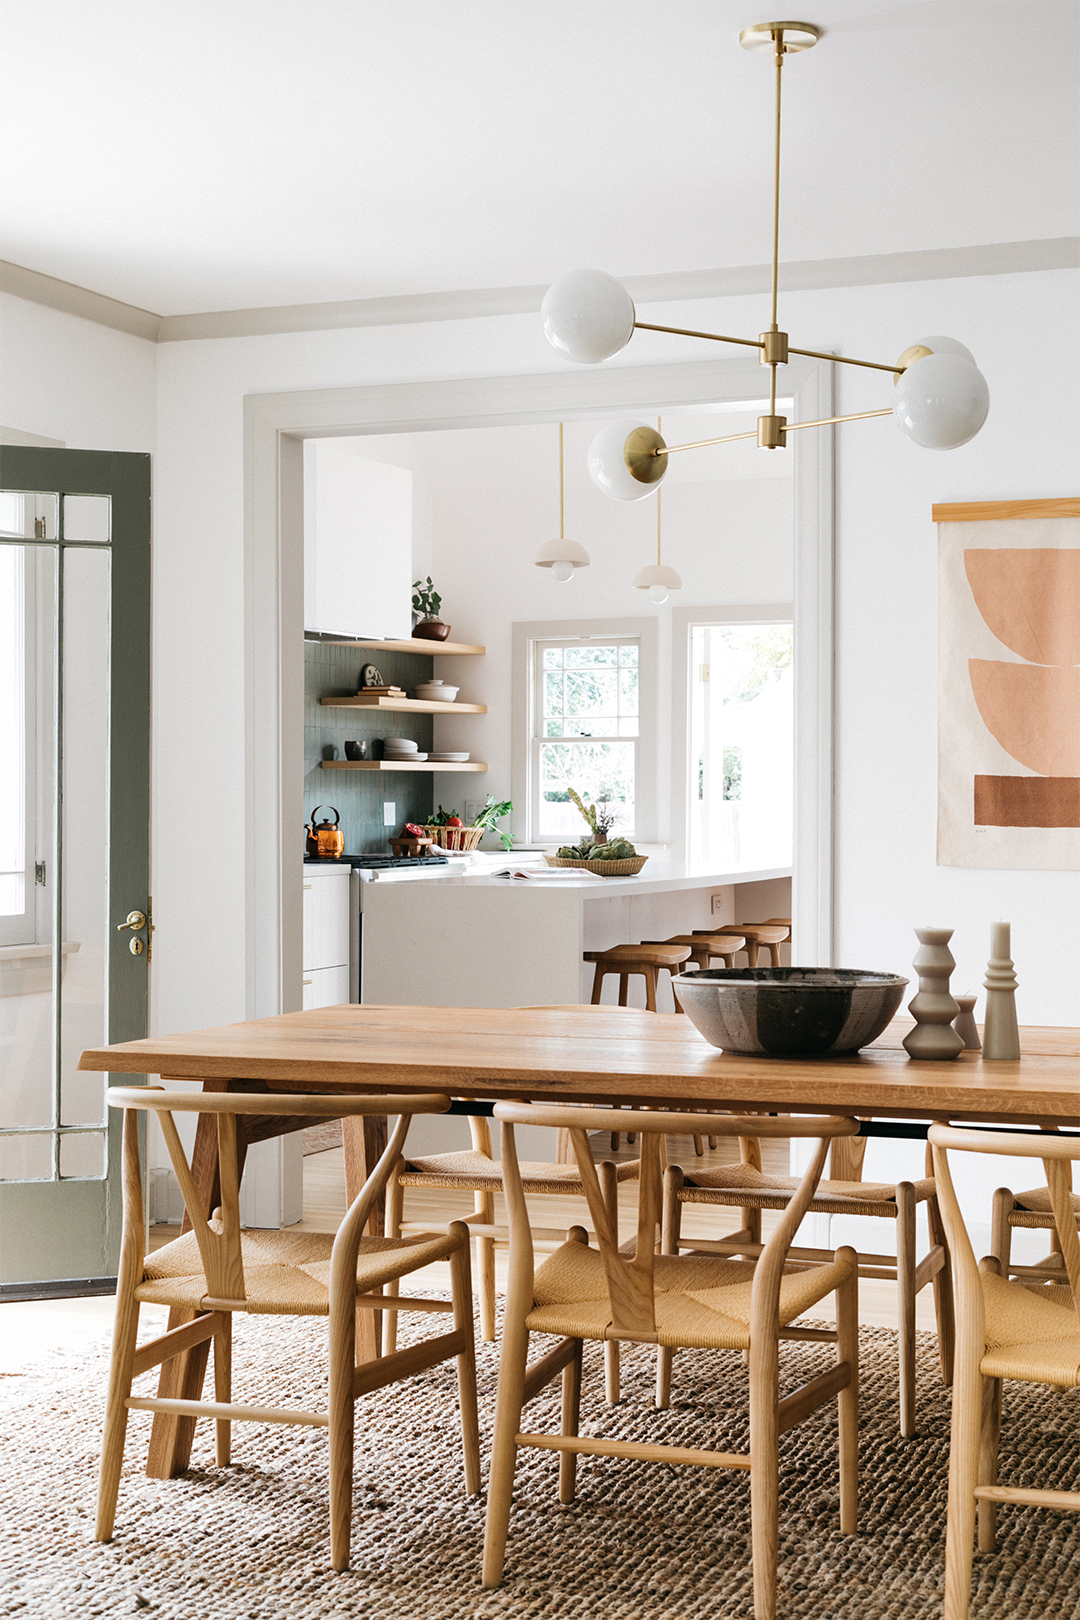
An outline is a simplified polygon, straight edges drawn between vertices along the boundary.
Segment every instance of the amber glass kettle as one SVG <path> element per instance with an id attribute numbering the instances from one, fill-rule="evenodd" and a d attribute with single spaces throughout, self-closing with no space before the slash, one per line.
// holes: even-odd
<path id="1" fill-rule="evenodd" d="M 333 822 L 328 818 L 321 821 L 317 821 L 320 809 L 325 808 L 320 806 L 313 810 L 310 823 L 305 826 L 307 855 L 325 859 L 338 858 L 344 853 L 344 836 L 339 827 L 339 812 L 333 807 L 326 807 L 333 816 Z"/>

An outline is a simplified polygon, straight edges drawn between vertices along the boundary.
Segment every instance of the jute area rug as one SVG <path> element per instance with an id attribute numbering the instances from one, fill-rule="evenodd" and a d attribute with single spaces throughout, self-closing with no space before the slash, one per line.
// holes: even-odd
<path id="1" fill-rule="evenodd" d="M 487 1594 L 479 1583 L 485 1500 L 463 1496 L 452 1362 L 358 1402 L 352 1571 L 336 1576 L 328 1564 L 325 1431 L 236 1425 L 232 1468 L 214 1466 L 212 1424 L 199 1424 L 190 1472 L 175 1481 L 150 1481 L 142 1472 L 150 1418 L 133 1412 L 114 1542 L 92 1542 L 96 1466 L 107 1360 L 104 1345 L 3 1382 L 2 1556 L 6 1570 L 0 1612 L 24 1620 L 80 1620 L 83 1616 L 143 1614 L 162 1620 L 384 1620 L 739 1620 L 752 1614 L 748 1475 L 582 1457 L 576 1503 L 557 1504 L 555 1454 L 527 1452 L 521 1456 L 504 1585 Z M 894 1334 L 869 1328 L 862 1333 L 861 1516 L 857 1537 L 839 1533 L 833 1412 L 827 1407 L 781 1440 L 780 1607 L 781 1620 L 937 1620 L 942 1608 L 949 1400 L 939 1381 L 933 1338 L 919 1335 L 919 1438 L 904 1442 L 897 1433 Z M 605 1405 L 598 1347 L 587 1345 L 583 1433 L 746 1451 L 746 1383 L 741 1356 L 683 1351 L 675 1359 L 674 1406 L 662 1414 L 651 1407 L 652 1353 L 624 1346 L 624 1395 L 617 1408 Z M 980 1620 L 1080 1620 L 1080 1531 L 1075 1516 L 1009 1506 L 1001 1509 L 998 1551 L 975 1557 L 972 1613 Z M 322 1324 L 312 1321 L 237 1319 L 235 1399 L 312 1407 L 326 1403 Z M 1077 1410 L 1075 1396 L 1006 1384 L 1002 1453 L 1004 1478 L 1047 1488 L 1069 1488 L 1075 1477 Z M 782 1348 L 786 1384 L 793 1388 L 829 1365 L 830 1346 L 788 1344 Z M 480 1351 L 481 1419 L 488 1448 L 498 1365 L 493 1346 Z M 528 1408 L 528 1427 L 557 1429 L 558 1384 Z M 150 1393 L 156 1373 L 136 1386 Z"/>

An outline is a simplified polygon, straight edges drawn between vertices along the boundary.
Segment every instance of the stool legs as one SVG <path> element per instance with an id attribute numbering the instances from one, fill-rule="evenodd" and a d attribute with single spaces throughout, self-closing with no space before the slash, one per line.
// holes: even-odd
<path id="1" fill-rule="evenodd" d="M 596 1005 L 600 1003 L 601 999 L 605 971 L 601 963 L 595 964 L 594 977 L 591 1000 L 591 1004 Z"/>

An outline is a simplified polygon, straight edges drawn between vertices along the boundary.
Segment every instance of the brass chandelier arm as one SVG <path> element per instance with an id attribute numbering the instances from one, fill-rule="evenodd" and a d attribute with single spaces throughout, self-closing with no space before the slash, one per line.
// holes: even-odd
<path id="1" fill-rule="evenodd" d="M 890 365 L 831 354 L 820 351 L 815 351 L 789 346 L 789 353 L 810 357 L 823 359 L 831 362 L 851 365 L 890 372 L 897 376 L 903 374 L 906 368 L 898 365 Z"/>
<path id="2" fill-rule="evenodd" d="M 783 431 L 787 433 L 796 430 L 884 416 L 892 416 L 892 407 L 883 409 L 837 416 L 819 420 L 795 423 L 785 422 Z M 653 449 L 650 453 L 656 456 L 664 456 L 681 451 L 713 446 L 738 440 L 757 439 L 758 434 L 756 430 L 674 446 Z"/>
<path id="3" fill-rule="evenodd" d="M 749 340 L 736 337 L 642 322 L 635 320 L 633 324 L 635 329 L 648 330 L 746 346 L 760 350 L 763 346 L 759 340 Z"/>

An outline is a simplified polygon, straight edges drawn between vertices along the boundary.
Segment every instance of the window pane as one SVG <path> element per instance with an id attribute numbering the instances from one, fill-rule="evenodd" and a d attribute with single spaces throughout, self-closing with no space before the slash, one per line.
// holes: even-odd
<path id="1" fill-rule="evenodd" d="M 543 651 L 543 665 L 545 669 L 558 669 L 562 667 L 563 657 L 563 651 L 561 647 L 546 647 Z"/>
<path id="2" fill-rule="evenodd" d="M 78 1133 L 62 1136 L 60 1148 L 60 1177 L 102 1177 L 105 1173 L 104 1154 L 105 1134 L 91 1133 Z"/>
<path id="3" fill-rule="evenodd" d="M 106 543 L 110 541 L 111 497 L 98 495 L 90 496 L 67 495 L 64 499 L 64 534 L 67 541 Z"/>
<path id="4" fill-rule="evenodd" d="M 635 643 L 621 646 L 619 650 L 619 665 L 624 668 L 637 667 L 639 662 L 639 646 Z"/>
<path id="5" fill-rule="evenodd" d="M 568 668 L 583 668 L 597 666 L 615 666 L 617 662 L 617 648 L 613 646 L 576 646 L 565 648 L 565 663 Z"/>
<path id="6" fill-rule="evenodd" d="M 540 750 L 540 837 L 558 836 L 568 842 L 579 842 L 587 835 L 587 828 L 578 811 L 564 794 L 570 786 L 587 802 L 599 800 L 612 803 L 619 813 L 616 831 L 624 835 L 632 833 L 634 821 L 634 781 L 635 747 L 632 742 L 610 741 L 543 743 Z"/>
<path id="7" fill-rule="evenodd" d="M 36 538 L 53 540 L 57 538 L 58 497 L 55 493 L 2 491 L 0 495 L 0 533 L 30 539 Z"/>
<path id="8" fill-rule="evenodd" d="M 48 1180 L 52 1173 L 52 1137 L 48 1135 L 0 1137 L 0 1181 L 21 1180 Z"/>
<path id="9" fill-rule="evenodd" d="M 544 715 L 561 715 L 564 711 L 564 677 L 561 673 L 544 673 Z"/>
<path id="10" fill-rule="evenodd" d="M 0 915 L 21 915 L 25 912 L 26 889 L 25 876 L 26 788 L 25 662 L 25 547 L 13 545 L 0 546 Z"/>
<path id="11" fill-rule="evenodd" d="M 620 669 L 619 679 L 620 701 L 619 707 L 621 715 L 638 715 L 638 673 L 636 669 Z"/>
<path id="12" fill-rule="evenodd" d="M 597 670 L 577 673 L 568 673 L 566 677 L 566 712 L 570 715 L 615 715 L 617 711 L 617 695 L 616 676 L 614 671 Z"/>

